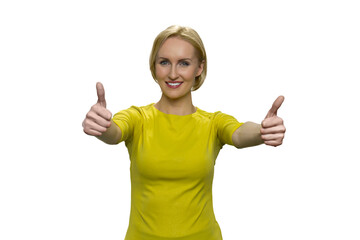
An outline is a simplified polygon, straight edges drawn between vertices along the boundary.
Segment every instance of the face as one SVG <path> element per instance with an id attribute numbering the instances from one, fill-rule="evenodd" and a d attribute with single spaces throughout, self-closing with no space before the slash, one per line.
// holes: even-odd
<path id="1" fill-rule="evenodd" d="M 203 63 L 199 62 L 198 58 L 196 55 L 195 48 L 188 42 L 179 38 L 174 37 L 166 40 L 160 48 L 157 55 L 155 65 L 155 75 L 164 96 L 173 100 L 191 96 L 191 89 L 195 82 L 195 78 L 201 74 L 203 69 Z"/>

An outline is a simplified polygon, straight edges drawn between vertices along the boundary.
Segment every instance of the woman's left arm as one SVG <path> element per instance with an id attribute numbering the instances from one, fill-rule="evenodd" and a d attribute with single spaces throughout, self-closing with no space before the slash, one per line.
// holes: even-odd
<path id="1" fill-rule="evenodd" d="M 260 125 L 252 122 L 246 122 L 242 125 L 233 133 L 232 138 L 235 148 L 242 148 L 254 146 L 264 143 L 267 145 L 276 147 L 282 144 L 284 136 L 286 129 L 281 118 L 277 116 L 277 111 L 280 107 L 284 100 L 284 96 L 279 96 L 275 101 L 272 106 L 265 118 Z"/>

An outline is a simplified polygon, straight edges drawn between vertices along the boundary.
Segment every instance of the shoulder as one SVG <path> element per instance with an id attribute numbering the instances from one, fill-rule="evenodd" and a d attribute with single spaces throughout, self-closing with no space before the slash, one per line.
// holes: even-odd
<path id="1" fill-rule="evenodd" d="M 148 112 L 152 110 L 153 103 L 143 106 L 135 106 L 133 105 L 126 109 L 122 110 L 115 114 L 118 114 L 126 112 L 134 114 L 138 114 L 142 115 L 144 113 Z"/>
<path id="2" fill-rule="evenodd" d="M 238 126 L 242 123 L 239 123 L 237 119 L 231 115 L 224 113 L 220 111 L 213 112 L 209 112 L 202 110 L 198 109 L 199 114 L 198 115 L 204 120 L 212 122 L 213 125 L 217 128 L 223 128 L 227 126 L 234 125 Z"/>
<path id="3" fill-rule="evenodd" d="M 135 106 L 133 105 L 126 109 L 118 111 L 114 116 L 114 119 L 124 119 L 141 120 L 142 118 L 146 118 L 146 116 L 152 115 L 153 107 L 152 108 L 153 103 L 143 106 Z"/>
<path id="4" fill-rule="evenodd" d="M 218 120 L 218 119 L 231 116 L 220 111 L 213 112 L 209 112 L 198 108 L 197 112 L 200 117 L 212 120 Z"/>

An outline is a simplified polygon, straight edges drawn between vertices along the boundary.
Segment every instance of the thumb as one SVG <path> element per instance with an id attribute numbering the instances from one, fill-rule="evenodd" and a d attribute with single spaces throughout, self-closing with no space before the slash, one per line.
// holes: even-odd
<path id="1" fill-rule="evenodd" d="M 106 108 L 105 92 L 102 83 L 98 82 L 96 85 L 97 90 L 98 102 L 100 105 Z"/>
<path id="2" fill-rule="evenodd" d="M 277 111 L 280 107 L 282 104 L 284 100 L 284 96 L 279 96 L 274 102 L 271 108 L 268 112 L 265 118 L 268 118 L 272 117 L 277 116 Z"/>

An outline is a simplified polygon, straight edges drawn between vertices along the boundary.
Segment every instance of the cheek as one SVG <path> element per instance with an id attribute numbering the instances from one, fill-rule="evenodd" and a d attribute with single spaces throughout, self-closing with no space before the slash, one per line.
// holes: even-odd
<path id="1" fill-rule="evenodd" d="M 179 75 L 183 76 L 185 79 L 190 80 L 194 79 L 196 76 L 197 71 L 194 71 L 194 69 L 182 69 L 178 71 Z"/>
<path id="2" fill-rule="evenodd" d="M 196 77 L 198 72 L 198 69 L 196 69 L 192 71 L 191 73 L 191 77 L 194 81 Z"/>
<path id="3" fill-rule="evenodd" d="M 155 76 L 158 78 L 162 78 L 166 75 L 165 71 L 166 72 L 164 68 L 159 68 L 155 67 Z"/>

